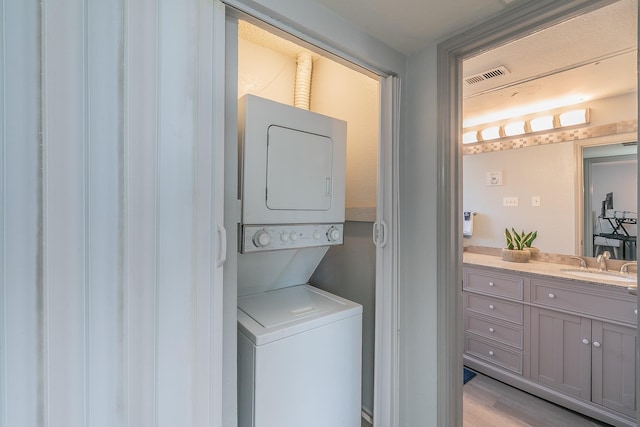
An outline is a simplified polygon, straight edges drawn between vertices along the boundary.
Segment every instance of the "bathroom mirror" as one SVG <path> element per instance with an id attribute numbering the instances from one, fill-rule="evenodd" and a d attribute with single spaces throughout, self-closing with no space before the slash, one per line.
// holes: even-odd
<path id="1" fill-rule="evenodd" d="M 505 227 L 514 227 L 518 230 L 538 231 L 538 237 L 533 245 L 548 253 L 594 256 L 593 233 L 605 233 L 611 231 L 606 220 L 599 218 L 600 208 L 594 209 L 593 204 L 600 204 L 604 196 L 603 191 L 614 193 L 614 214 L 635 217 L 637 172 L 636 143 L 617 143 L 601 145 L 582 145 L 575 142 L 553 144 L 463 156 L 463 190 L 464 210 L 476 212 L 472 236 L 464 240 L 465 245 L 503 248 L 504 242 L 503 232 Z M 487 173 L 501 171 L 503 185 L 488 185 Z M 616 242 L 610 239 L 603 241 L 597 238 L 594 242 L 611 251 Z M 518 198 L 518 206 L 504 206 L 504 197 Z M 629 235 L 637 235 L 635 224 L 624 224 Z M 625 251 L 628 259 L 636 254 L 631 251 Z M 534 197 L 538 199 L 540 206 L 532 206 Z M 622 258 L 622 247 L 618 247 Z"/>
<path id="2" fill-rule="evenodd" d="M 592 205 L 605 199 L 601 191 L 614 192 L 614 207 L 610 214 L 636 216 L 637 200 L 625 196 L 630 194 L 637 195 L 637 159 L 633 179 L 628 174 L 617 183 L 613 181 L 623 162 L 630 162 L 637 152 L 637 3 L 633 0 L 620 1 L 466 60 L 463 65 L 463 135 L 467 143 L 463 144 L 463 210 L 475 212 L 472 236 L 464 239 L 464 246 L 504 247 L 504 231 L 506 227 L 539 232 L 534 245 L 546 253 L 594 256 L 594 249 L 613 248 L 617 243 L 611 239 L 594 241 L 592 234 L 607 231 L 608 222 L 597 219 L 601 209 L 594 210 Z M 559 114 L 576 109 L 588 109 L 588 123 L 560 127 Z M 550 129 L 534 131 L 532 121 L 551 115 Z M 625 225 L 631 235 L 637 234 L 635 226 Z M 502 178 L 499 184 L 489 179 L 497 174 Z M 519 122 L 520 130 L 506 127 Z M 509 137 L 508 132 L 527 132 Z M 610 189 L 602 190 L 600 183 Z"/>

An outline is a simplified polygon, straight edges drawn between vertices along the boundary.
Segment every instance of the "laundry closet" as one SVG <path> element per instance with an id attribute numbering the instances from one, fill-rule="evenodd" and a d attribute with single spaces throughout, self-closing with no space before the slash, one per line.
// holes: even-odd
<path id="1" fill-rule="evenodd" d="M 376 219 L 376 201 L 378 178 L 378 161 L 380 102 L 380 86 L 377 76 L 312 49 L 305 48 L 303 43 L 293 42 L 240 19 L 238 23 L 237 76 L 239 105 L 242 106 L 247 95 L 291 106 L 307 102 L 309 111 L 345 122 L 347 130 L 346 143 L 345 220 L 339 229 L 342 244 L 330 245 L 325 253 L 315 254 L 319 259 L 310 274 L 309 285 L 362 305 L 362 410 L 369 415 L 373 415 L 376 260 L 376 248 L 372 240 L 373 224 Z M 241 302 L 244 296 L 260 292 L 246 277 L 245 254 L 238 254 L 238 297 Z M 244 243 L 251 244 L 253 236 L 244 236 L 241 227 L 238 232 L 238 248 L 241 253 Z M 268 269 L 271 261 L 262 261 L 260 269 Z M 292 154 L 292 161 L 303 153 Z"/>

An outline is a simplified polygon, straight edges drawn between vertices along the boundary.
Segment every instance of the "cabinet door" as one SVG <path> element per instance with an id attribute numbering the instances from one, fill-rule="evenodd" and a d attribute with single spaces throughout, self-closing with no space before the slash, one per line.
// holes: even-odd
<path id="1" fill-rule="evenodd" d="M 635 387 L 636 375 L 635 363 L 636 345 L 636 329 L 597 321 L 592 321 L 592 398 L 594 402 L 634 418 L 636 417 L 636 391 Z"/>
<path id="2" fill-rule="evenodd" d="M 591 321 L 583 317 L 565 314 L 543 309 L 531 308 L 531 378 L 541 383 L 566 393 L 590 401 L 591 393 Z"/>

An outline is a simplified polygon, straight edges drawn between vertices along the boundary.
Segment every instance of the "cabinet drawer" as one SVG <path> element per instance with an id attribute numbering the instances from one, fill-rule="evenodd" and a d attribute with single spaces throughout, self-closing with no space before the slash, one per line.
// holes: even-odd
<path id="1" fill-rule="evenodd" d="M 465 309 L 471 312 L 479 313 L 488 316 L 522 325 L 523 323 L 523 306 L 519 303 L 495 299 L 490 297 L 471 293 L 467 293 L 465 299 L 466 305 Z"/>
<path id="2" fill-rule="evenodd" d="M 486 340 L 481 338 L 477 338 L 467 334 L 465 337 L 465 351 L 469 354 L 519 374 L 522 375 L 523 371 L 523 354 L 516 350 L 511 350 L 501 347 L 490 340 Z"/>
<path id="3" fill-rule="evenodd" d="M 532 294 L 531 299 L 533 303 L 549 307 L 581 313 L 590 316 L 602 317 L 606 319 L 615 320 L 633 324 L 636 324 L 637 318 L 635 311 L 637 307 L 635 302 L 619 298 L 615 296 L 608 296 L 604 294 L 591 294 L 583 292 L 577 287 L 569 287 L 552 283 L 538 282 L 532 282 L 531 290 Z"/>
<path id="4" fill-rule="evenodd" d="M 488 338 L 519 349 L 523 349 L 523 332 L 522 328 L 511 326 L 509 326 L 487 319 L 468 314 L 465 314 L 465 331 Z"/>
<path id="5" fill-rule="evenodd" d="M 514 275 L 503 274 L 495 272 L 487 272 L 480 270 L 470 270 L 465 270 L 465 275 L 463 285 L 464 289 L 472 290 L 493 295 L 516 299 L 523 300 L 524 290 L 524 279 Z"/>

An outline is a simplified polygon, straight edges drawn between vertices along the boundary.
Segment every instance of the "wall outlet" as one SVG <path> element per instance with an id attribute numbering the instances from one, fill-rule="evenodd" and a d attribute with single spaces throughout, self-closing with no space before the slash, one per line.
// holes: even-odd
<path id="1" fill-rule="evenodd" d="M 503 206 L 510 207 L 517 207 L 519 204 L 518 197 L 503 197 Z"/>
<path id="2" fill-rule="evenodd" d="M 540 207 L 541 205 L 541 200 L 540 196 L 532 196 L 531 201 L 531 206 L 536 207 Z"/>

